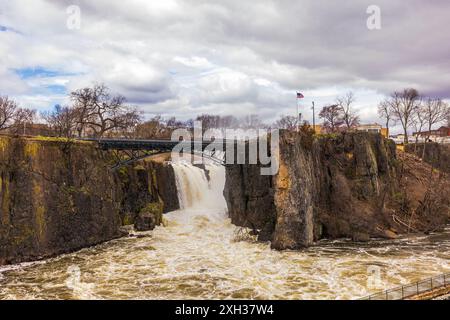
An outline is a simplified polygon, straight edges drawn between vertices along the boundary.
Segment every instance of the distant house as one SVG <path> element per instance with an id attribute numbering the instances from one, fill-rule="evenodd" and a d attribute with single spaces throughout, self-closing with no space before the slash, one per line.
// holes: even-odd
<path id="1" fill-rule="evenodd" d="M 426 137 L 430 137 L 430 140 L 441 138 L 450 137 L 450 127 L 442 126 L 438 129 L 429 131 L 418 132 L 414 132 L 413 135 L 414 136 Z"/>
<path id="2" fill-rule="evenodd" d="M 401 145 L 404 144 L 405 135 L 403 134 L 398 134 L 396 135 L 391 135 L 389 138 L 393 140 L 397 145 Z M 408 136 L 409 143 L 410 142 L 414 142 L 412 137 L 410 136 Z"/>
<path id="3" fill-rule="evenodd" d="M 366 124 L 358 125 L 355 129 L 358 131 L 363 131 L 367 132 L 380 133 L 383 137 L 388 138 L 389 136 L 389 132 L 387 128 L 383 128 L 382 125 L 378 124 L 379 123 L 375 123 L 373 124 Z"/>

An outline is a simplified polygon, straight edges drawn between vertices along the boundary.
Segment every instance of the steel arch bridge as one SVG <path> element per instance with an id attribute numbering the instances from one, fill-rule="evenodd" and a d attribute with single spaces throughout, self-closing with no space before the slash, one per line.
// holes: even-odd
<path id="1" fill-rule="evenodd" d="M 116 158 L 116 162 L 111 168 L 116 169 L 122 166 L 159 154 L 171 152 L 177 147 L 183 150 L 190 150 L 191 154 L 203 156 L 221 165 L 225 165 L 225 154 L 220 154 L 215 150 L 225 150 L 227 143 L 232 143 L 234 148 L 237 143 L 236 141 L 228 141 L 224 140 L 214 141 L 191 141 L 153 140 L 116 139 L 83 139 L 97 143 L 100 149 L 113 151 Z"/>

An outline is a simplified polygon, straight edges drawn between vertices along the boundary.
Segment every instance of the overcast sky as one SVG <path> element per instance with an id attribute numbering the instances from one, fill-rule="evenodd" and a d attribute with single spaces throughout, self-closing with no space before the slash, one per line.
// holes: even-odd
<path id="1" fill-rule="evenodd" d="M 149 117 L 158 114 L 186 119 L 204 112 L 235 115 L 258 114 L 266 121 L 271 121 L 281 114 L 296 114 L 296 89 L 304 94 L 302 111 L 306 119 L 311 119 L 310 104 L 314 100 L 319 107 L 334 101 L 336 97 L 351 89 L 356 93 L 356 106 L 364 122 L 378 121 L 375 108 L 385 94 L 407 87 L 416 87 L 422 94 L 450 99 L 450 39 L 449 32 L 450 0 L 381 0 L 327 1 L 317 0 L 255 1 L 233 0 L 226 1 L 176 0 L 85 1 L 81 0 L 0 0 L 0 94 L 15 97 L 22 105 L 42 110 L 50 109 L 55 103 L 67 103 L 67 92 L 97 82 L 104 82 L 115 92 L 125 95 L 129 103 L 140 106 Z M 381 30 L 368 30 L 368 5 L 377 5 L 381 10 Z M 68 28 L 74 17 L 67 9 L 71 4 L 80 7 L 80 29 Z"/>

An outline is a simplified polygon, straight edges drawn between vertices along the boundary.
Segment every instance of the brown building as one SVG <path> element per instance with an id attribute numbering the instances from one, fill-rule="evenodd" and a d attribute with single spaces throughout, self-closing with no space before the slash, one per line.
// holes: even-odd
<path id="1" fill-rule="evenodd" d="M 418 135 L 424 137 L 440 137 L 438 138 L 450 137 L 450 127 L 443 126 L 438 129 L 429 131 L 418 132 L 414 132 L 413 134 L 414 136 Z"/>

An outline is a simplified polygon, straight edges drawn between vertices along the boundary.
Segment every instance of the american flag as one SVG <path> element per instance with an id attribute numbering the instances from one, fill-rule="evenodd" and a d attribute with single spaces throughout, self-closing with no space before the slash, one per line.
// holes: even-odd
<path id="1" fill-rule="evenodd" d="M 301 99 L 305 97 L 304 96 L 302 93 L 297 92 L 297 99 Z"/>

